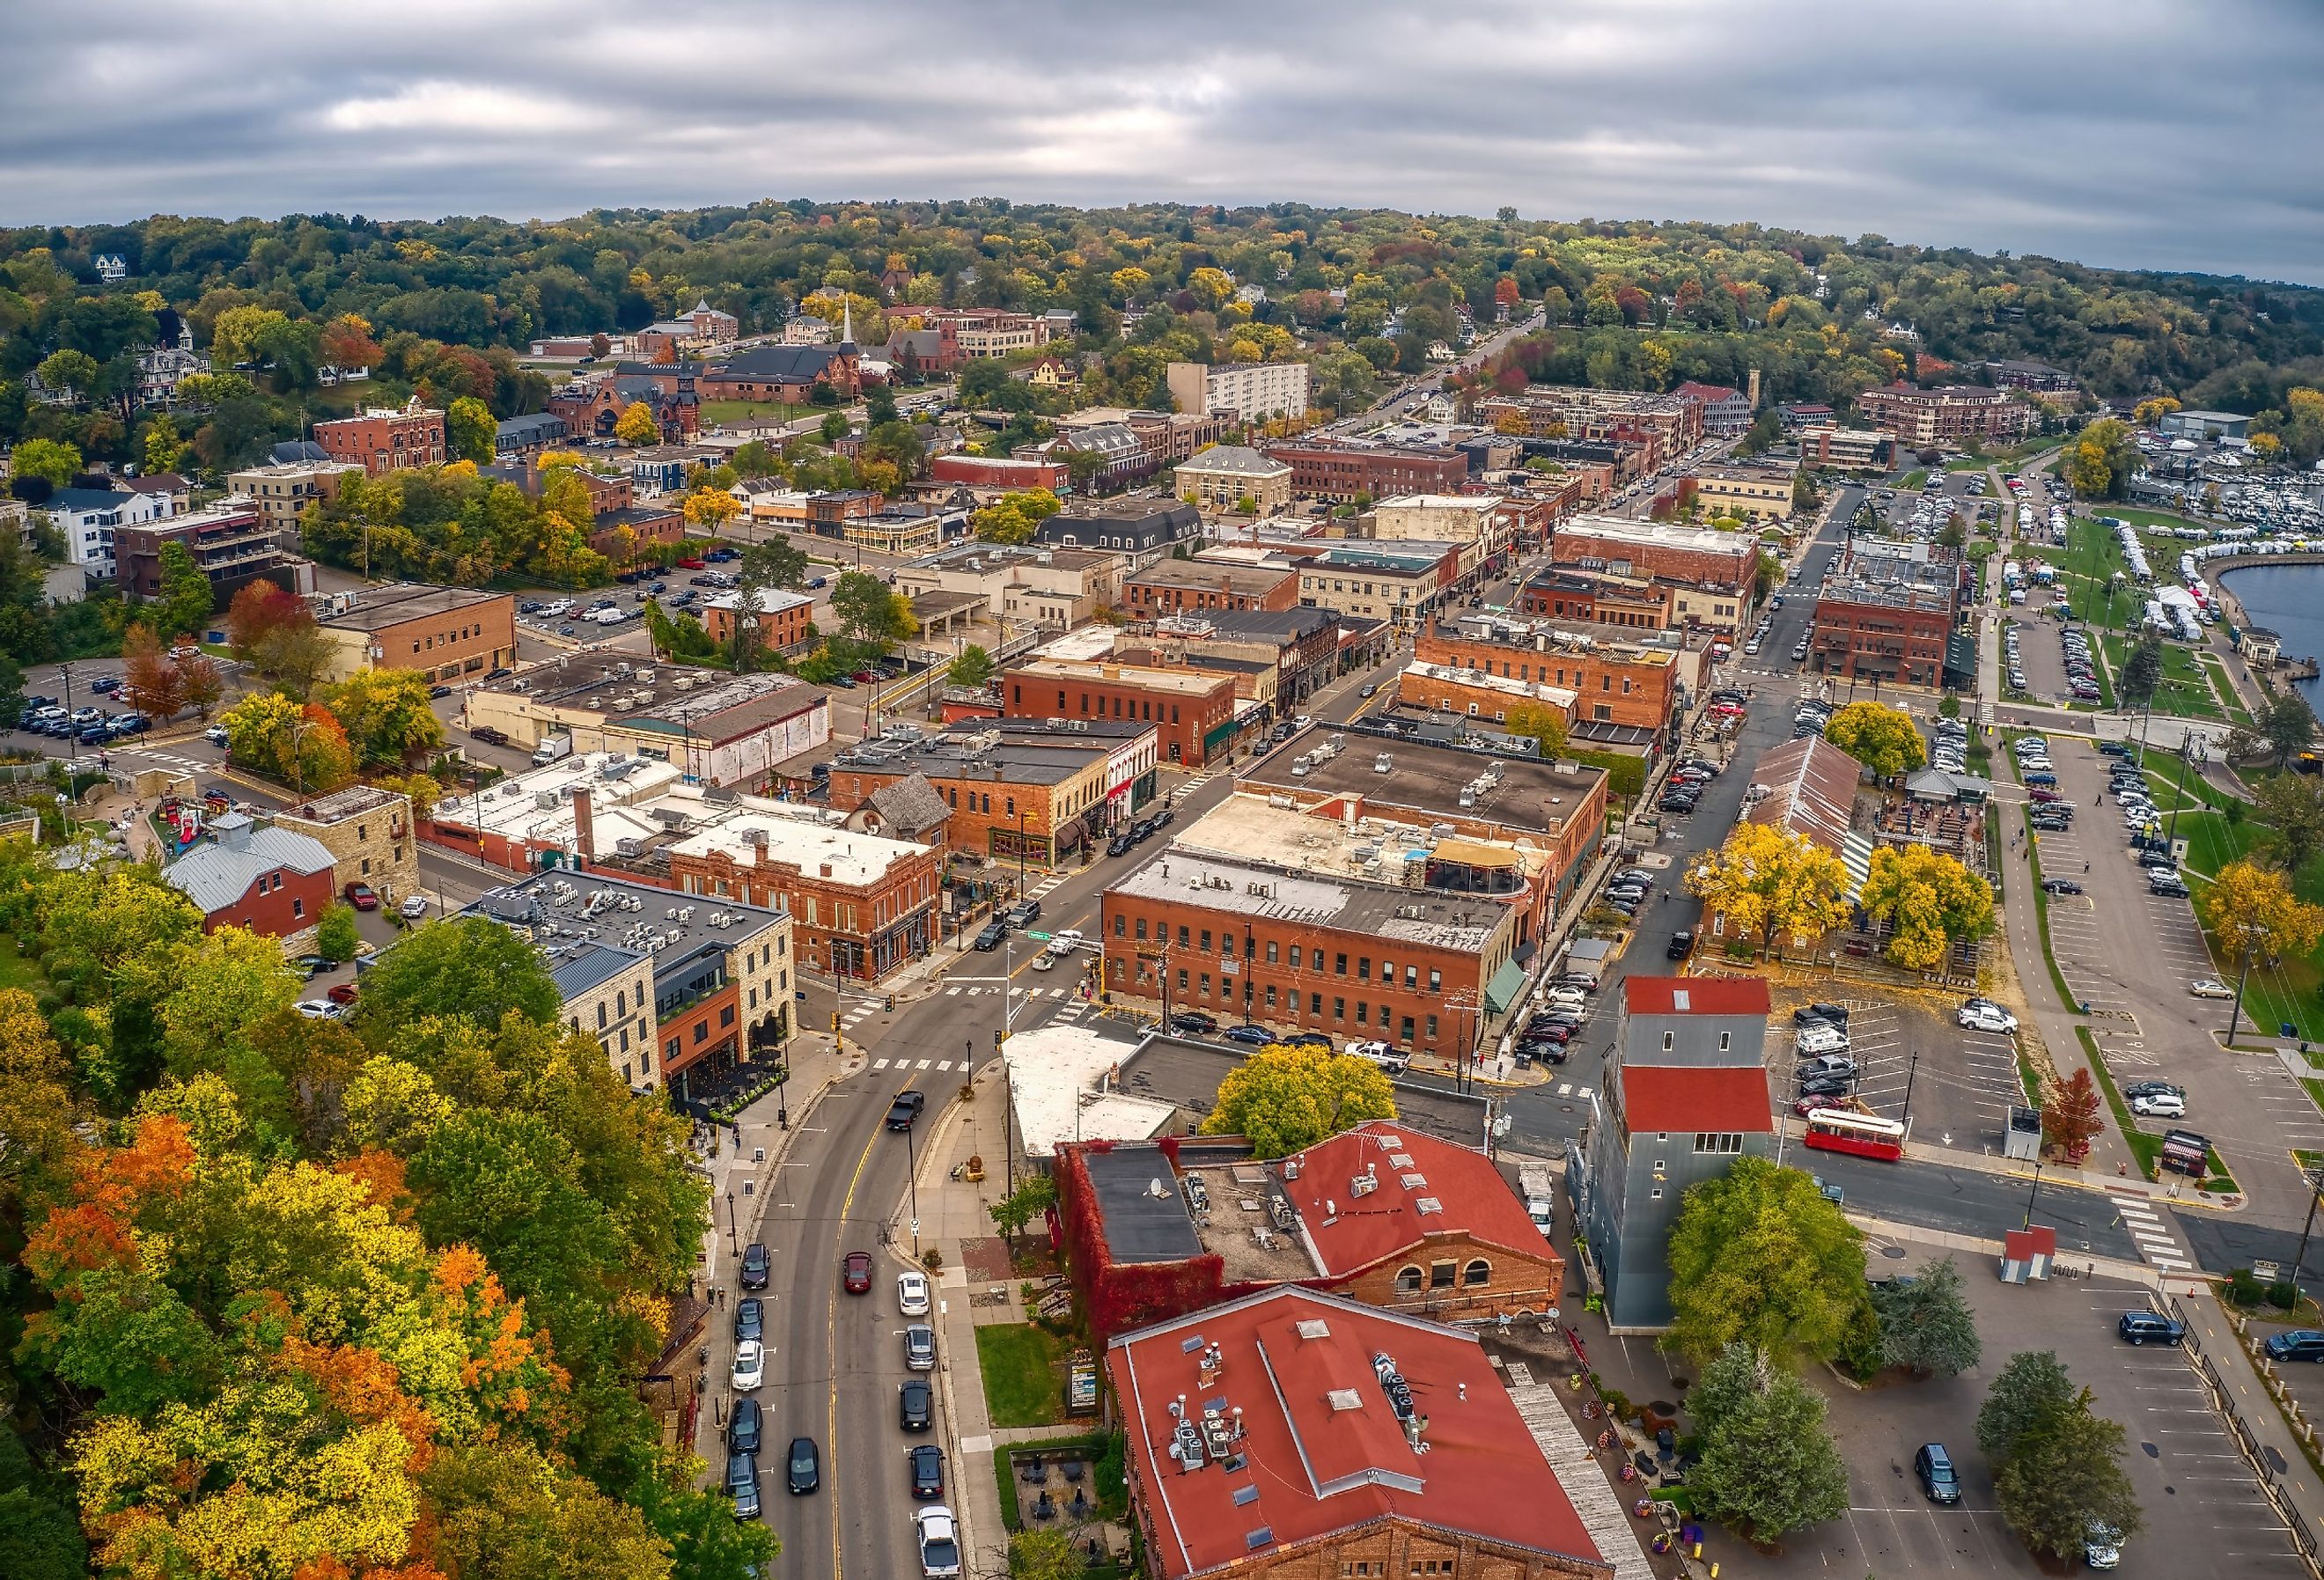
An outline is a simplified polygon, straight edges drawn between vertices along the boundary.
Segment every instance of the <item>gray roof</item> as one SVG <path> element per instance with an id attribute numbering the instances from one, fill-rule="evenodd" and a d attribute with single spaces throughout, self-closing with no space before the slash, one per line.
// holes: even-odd
<path id="1" fill-rule="evenodd" d="M 1167 1157 L 1159 1149 L 1121 1148 L 1105 1151 L 1085 1150 L 1082 1158 L 1098 1204 L 1108 1254 L 1116 1263 L 1131 1264 L 1176 1261 L 1202 1254 L 1204 1248 Z M 1150 1187 L 1158 1178 L 1165 1191 L 1157 1197 Z"/>
<path id="2" fill-rule="evenodd" d="M 1288 474 L 1292 467 L 1249 447 L 1220 444 L 1213 446 L 1178 465 L 1199 471 L 1241 476 L 1273 477 Z"/>
<path id="3" fill-rule="evenodd" d="M 747 378 L 811 382 L 824 374 L 839 353 L 836 346 L 797 346 L 773 345 L 754 347 L 734 354 L 716 373 L 729 378 Z"/>
<path id="4" fill-rule="evenodd" d="M 561 437 L 565 431 L 565 420 L 551 413 L 542 412 L 514 417 L 499 422 L 496 430 L 497 435 L 520 438 L 533 435 Z"/>
<path id="5" fill-rule="evenodd" d="M 279 442 L 271 448 L 270 457 L 274 463 L 327 463 L 334 458 L 317 442 L 306 439 Z"/>
<path id="6" fill-rule="evenodd" d="M 949 808 L 923 773 L 917 772 L 873 793 L 866 802 L 881 818 L 888 829 L 907 836 L 943 827 L 948 820 Z"/>
<path id="7" fill-rule="evenodd" d="M 335 861 L 327 847 L 309 836 L 271 827 L 255 827 L 245 815 L 232 812 L 212 822 L 213 841 L 200 845 L 163 870 L 164 880 L 186 894 L 208 916 L 240 901 L 262 876 L 281 868 L 304 875 L 331 871 Z"/>

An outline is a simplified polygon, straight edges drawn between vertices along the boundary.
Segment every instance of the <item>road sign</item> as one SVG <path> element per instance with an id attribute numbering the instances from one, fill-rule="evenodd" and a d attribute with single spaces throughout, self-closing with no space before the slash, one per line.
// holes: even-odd
<path id="1" fill-rule="evenodd" d="M 1047 932 L 1028 930 L 1025 935 L 1028 940 L 1038 942 L 1047 942 L 1052 935 Z"/>

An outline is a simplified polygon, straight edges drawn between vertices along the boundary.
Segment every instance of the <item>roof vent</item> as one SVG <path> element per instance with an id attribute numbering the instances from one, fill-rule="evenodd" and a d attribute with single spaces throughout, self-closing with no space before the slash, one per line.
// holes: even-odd
<path id="1" fill-rule="evenodd" d="M 1255 1551 L 1272 1543 L 1275 1539 L 1271 1528 L 1264 1526 L 1246 1533 L 1247 1550 Z"/>
<path id="2" fill-rule="evenodd" d="M 1423 1215 L 1441 1214 L 1443 1210 L 1440 1200 L 1432 1197 L 1423 1197 L 1416 1199 L 1415 1205 L 1417 1212 Z"/>
<path id="3" fill-rule="evenodd" d="M 1408 1190 L 1426 1189 L 1427 1183 L 1423 1174 L 1416 1171 L 1400 1174 L 1400 1184 Z"/>
<path id="4" fill-rule="evenodd" d="M 1361 1395 L 1356 1391 L 1350 1389 L 1333 1389 L 1327 1393 L 1327 1400 L 1333 1412 L 1353 1411 L 1360 1409 L 1362 1404 Z"/>
<path id="5" fill-rule="evenodd" d="M 1691 1008 L 1689 990 L 1683 988 L 1674 990 L 1673 1002 L 1674 1010 L 1680 1012 L 1689 1012 Z"/>
<path id="6" fill-rule="evenodd" d="M 1259 1491 L 1255 1485 L 1246 1485 L 1234 1489 L 1231 1501 L 1237 1506 L 1243 1506 L 1256 1501 L 1259 1495 Z"/>
<path id="7" fill-rule="evenodd" d="M 1310 1318 L 1298 1321 L 1296 1326 L 1296 1333 L 1302 1340 L 1317 1340 L 1328 1337 L 1330 1334 L 1328 1324 L 1321 1318 Z"/>

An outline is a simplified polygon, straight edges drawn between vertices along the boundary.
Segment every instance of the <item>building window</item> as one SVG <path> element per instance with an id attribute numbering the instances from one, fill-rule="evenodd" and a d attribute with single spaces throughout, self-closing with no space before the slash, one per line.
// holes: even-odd
<path id="1" fill-rule="evenodd" d="M 1291 969 L 1297 970 L 1302 967 L 1302 948 L 1298 946 L 1292 946 L 1289 950 L 1288 964 Z"/>
<path id="2" fill-rule="evenodd" d="M 1346 1002 L 1344 998 L 1335 996 L 1333 1000 L 1333 1018 L 1336 1021 L 1344 1021 L 1346 1017 Z"/>
<path id="3" fill-rule="evenodd" d="M 1489 1262 L 1486 1259 L 1479 1258 L 1467 1262 L 1462 1270 L 1462 1280 L 1464 1285 L 1472 1288 L 1489 1284 L 1490 1275 Z"/>
<path id="4" fill-rule="evenodd" d="M 1407 1265 L 1400 1270 L 1396 1276 L 1396 1288 L 1397 1292 L 1406 1294 L 1418 1293 L 1422 1288 L 1423 1271 L 1417 1265 Z"/>
<path id="5" fill-rule="evenodd" d="M 1268 964 L 1274 965 L 1278 962 L 1278 946 L 1277 941 L 1270 939 L 1266 946 L 1266 959 Z"/>
<path id="6" fill-rule="evenodd" d="M 1335 975 L 1344 977 L 1348 975 L 1348 956 L 1343 953 L 1337 953 L 1335 956 Z"/>
<path id="7" fill-rule="evenodd" d="M 1719 1049 L 1723 1052 L 1729 1049 L 1731 1043 L 1731 1032 L 1722 1030 L 1719 1035 Z"/>
<path id="8" fill-rule="evenodd" d="M 1662 1048 L 1665 1051 L 1673 1050 L 1674 1044 L 1674 1032 L 1666 1030 L 1663 1035 Z"/>
<path id="9" fill-rule="evenodd" d="M 1360 956 L 1358 962 L 1358 979 L 1363 981 L 1370 981 L 1371 977 L 1371 963 L 1369 957 Z"/>
<path id="10" fill-rule="evenodd" d="M 291 908 L 294 918 L 303 918 L 303 899 L 294 898 Z"/>
<path id="11" fill-rule="evenodd" d="M 1124 914 L 1117 913 L 1115 917 L 1114 935 L 1118 938 L 1126 937 L 1127 918 Z"/>
<path id="12" fill-rule="evenodd" d="M 1140 916 L 1136 922 L 1135 938 L 1141 942 L 1148 938 L 1148 921 L 1146 918 Z"/>
<path id="13" fill-rule="evenodd" d="M 602 1030 L 608 1025 L 608 1014 L 607 1008 L 601 1001 L 596 1007 L 597 1026 Z"/>
<path id="14" fill-rule="evenodd" d="M 1431 1014 L 1426 1017 L 1426 1039 L 1432 1045 L 1439 1039 L 1439 1020 L 1436 1015 Z"/>
<path id="15" fill-rule="evenodd" d="M 1182 993 L 1186 990 L 1188 984 L 1188 973 L 1185 968 L 1182 967 L 1176 971 L 1176 986 Z"/>
<path id="16" fill-rule="evenodd" d="M 1275 985 L 1270 984 L 1265 990 L 1265 1002 L 1269 1011 L 1277 1008 L 1277 989 Z"/>
<path id="17" fill-rule="evenodd" d="M 1201 949 L 1205 955 L 1212 953 L 1213 942 L 1212 929 L 1205 929 L 1201 931 Z"/>
<path id="18" fill-rule="evenodd" d="M 1309 1014 L 1315 1018 L 1321 1018 L 1323 1012 L 1323 996 L 1318 993 L 1312 993 L 1310 996 Z"/>
<path id="19" fill-rule="evenodd" d="M 1212 988 L 1212 978 L 1209 973 L 1205 972 L 1199 975 L 1199 995 L 1205 998 L 1211 997 Z"/>
<path id="20" fill-rule="evenodd" d="M 1649 1199 L 1655 1200 L 1663 1199 L 1664 1192 L 1662 1187 L 1654 1187 L 1649 1193 Z"/>
<path id="21" fill-rule="evenodd" d="M 1356 1020 L 1358 1026 L 1368 1024 L 1368 1001 L 1358 1001 L 1356 1007 Z"/>
<path id="22" fill-rule="evenodd" d="M 1440 970 L 1433 968 L 1428 972 L 1428 991 L 1432 993 L 1442 992 L 1442 978 Z"/>
<path id="23" fill-rule="evenodd" d="M 1694 1139 L 1694 1151 L 1698 1154 L 1729 1155 L 1739 1154 L 1742 1144 L 1741 1132 L 1698 1132 Z"/>
<path id="24" fill-rule="evenodd" d="M 1451 1260 L 1443 1260 L 1431 1262 L 1429 1281 L 1431 1289 L 1450 1289 L 1455 1286 L 1455 1262 Z"/>

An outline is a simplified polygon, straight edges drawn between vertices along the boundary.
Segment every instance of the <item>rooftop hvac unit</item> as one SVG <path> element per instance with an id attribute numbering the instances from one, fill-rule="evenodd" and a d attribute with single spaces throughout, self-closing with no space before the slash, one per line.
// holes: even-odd
<path id="1" fill-rule="evenodd" d="M 742 840 L 746 845 L 763 847 L 769 844 L 769 831 L 763 828 L 754 827 L 742 830 Z"/>
<path id="2" fill-rule="evenodd" d="M 558 796 L 553 791 L 545 790 L 535 793 L 534 803 L 538 808 L 545 810 L 554 809 L 558 805 Z"/>

